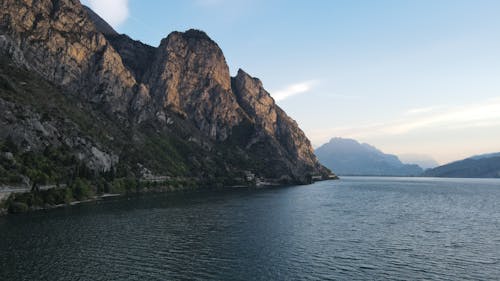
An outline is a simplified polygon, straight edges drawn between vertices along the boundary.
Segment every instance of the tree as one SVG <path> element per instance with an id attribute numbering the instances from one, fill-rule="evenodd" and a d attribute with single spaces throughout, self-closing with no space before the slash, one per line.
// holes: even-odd
<path id="1" fill-rule="evenodd" d="M 35 169 L 31 170 L 29 170 L 28 175 L 32 184 L 31 185 L 31 191 L 34 192 L 39 192 L 40 190 L 40 185 L 46 184 L 48 179 L 48 176 L 44 173 L 39 170 Z"/>

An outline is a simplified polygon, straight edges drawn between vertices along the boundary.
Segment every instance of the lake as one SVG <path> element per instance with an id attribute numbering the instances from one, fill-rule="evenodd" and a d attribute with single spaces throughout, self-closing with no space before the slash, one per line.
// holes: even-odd
<path id="1" fill-rule="evenodd" d="M 69 207 L 0 218 L 0 280 L 170 280 L 174 279 L 217 280 L 498 280 L 500 273 L 500 180 L 406 178 L 345 177 L 341 180 L 320 182 L 312 185 L 252 190 L 206 191 L 183 194 L 146 195 L 134 198 L 121 198 Z"/>

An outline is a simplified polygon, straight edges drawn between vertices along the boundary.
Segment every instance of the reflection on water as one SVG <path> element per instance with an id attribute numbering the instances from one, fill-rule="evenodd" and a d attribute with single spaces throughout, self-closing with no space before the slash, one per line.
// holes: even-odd
<path id="1" fill-rule="evenodd" d="M 476 280 L 497 279 L 500 273 L 500 180 L 489 180 L 386 178 L 352 178 L 335 181 L 321 182 L 313 185 L 262 190 L 241 190 L 226 192 L 203 192 L 180 195 L 167 194 L 129 199 L 124 198 L 61 209 L 9 216 L 0 219 L 0 280 L 169 280 L 173 279 L 260 280 L 379 279 L 389 280 L 412 279 L 453 280 Z"/>

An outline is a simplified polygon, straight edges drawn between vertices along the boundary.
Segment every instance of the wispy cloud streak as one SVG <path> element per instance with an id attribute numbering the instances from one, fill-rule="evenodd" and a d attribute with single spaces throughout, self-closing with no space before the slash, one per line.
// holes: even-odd
<path id="1" fill-rule="evenodd" d="M 430 107 L 425 107 L 415 108 L 407 110 L 405 114 L 408 115 L 414 115 L 431 112 L 436 110 L 440 108 L 436 106 L 428 106 Z"/>
<path id="2" fill-rule="evenodd" d="M 419 109 L 412 109 L 406 112 L 395 121 L 389 122 L 370 123 L 364 125 L 346 126 L 331 128 L 324 130 L 311 131 L 309 135 L 315 144 L 320 144 L 333 136 L 340 136 L 358 138 L 364 138 L 408 134 L 416 131 L 420 132 L 438 130 L 444 132 L 447 130 L 462 130 L 471 128 L 500 126 L 500 98 L 496 98 L 473 104 L 451 107 L 431 107 Z"/>
<path id="3" fill-rule="evenodd" d="M 283 89 L 275 91 L 271 94 L 276 101 L 281 101 L 293 96 L 305 93 L 309 91 L 317 84 L 317 80 L 309 80 L 311 81 L 306 81 L 299 83 L 293 84 L 288 86 Z"/>
<path id="4" fill-rule="evenodd" d="M 392 134 L 402 134 L 419 129 L 431 128 L 452 129 L 463 129 L 472 127 L 488 125 L 500 125 L 500 99 L 492 99 L 481 103 L 473 104 L 457 107 L 451 107 L 429 113 L 429 111 L 422 112 L 414 118 L 400 120 L 394 124 L 390 124 L 381 128 L 380 132 Z"/>

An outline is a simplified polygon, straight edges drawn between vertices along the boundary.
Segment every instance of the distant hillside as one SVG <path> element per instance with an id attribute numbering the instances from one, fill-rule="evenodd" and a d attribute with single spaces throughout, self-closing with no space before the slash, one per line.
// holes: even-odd
<path id="1" fill-rule="evenodd" d="M 500 157 L 500 152 L 496 152 L 498 153 L 492 153 L 477 155 L 467 158 L 468 159 L 475 159 L 475 160 L 488 158 L 499 157 Z"/>
<path id="2" fill-rule="evenodd" d="M 422 154 L 399 154 L 398 156 L 401 161 L 406 164 L 416 164 L 420 166 L 421 168 L 426 169 L 430 169 L 439 166 L 439 163 L 434 159 L 431 156 Z"/>
<path id="3" fill-rule="evenodd" d="M 500 178 L 500 153 L 494 153 L 490 154 L 487 154 L 475 156 L 459 161 L 454 162 L 425 171 L 424 176 L 433 177 L 442 177 L 465 178 Z"/>
<path id="4" fill-rule="evenodd" d="M 334 138 L 314 151 L 322 164 L 333 170 L 339 175 L 361 175 L 384 176 L 415 176 L 419 175 L 423 172 L 422 168 L 417 165 L 411 164 L 403 164 L 397 156 L 384 153 L 376 148 L 368 144 L 362 144 L 352 139 Z"/>

